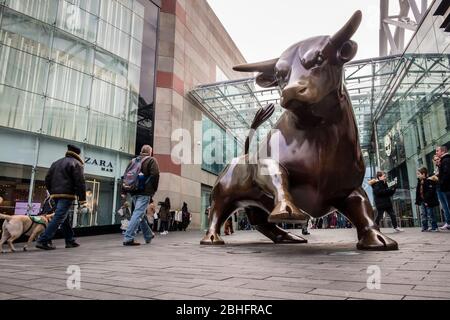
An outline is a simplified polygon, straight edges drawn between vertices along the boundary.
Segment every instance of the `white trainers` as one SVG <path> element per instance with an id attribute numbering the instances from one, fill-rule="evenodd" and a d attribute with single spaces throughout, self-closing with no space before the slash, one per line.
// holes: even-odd
<path id="1" fill-rule="evenodd" d="M 398 227 L 394 229 L 394 231 L 399 232 L 404 232 L 404 230 Z"/>
<path id="2" fill-rule="evenodd" d="M 445 225 L 439 228 L 441 230 L 450 230 L 450 224 L 449 226 L 446 222 Z"/>

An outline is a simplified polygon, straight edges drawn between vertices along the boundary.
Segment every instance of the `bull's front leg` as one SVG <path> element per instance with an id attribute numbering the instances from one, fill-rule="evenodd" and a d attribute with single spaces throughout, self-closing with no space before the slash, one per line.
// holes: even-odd
<path id="1" fill-rule="evenodd" d="M 277 161 L 270 159 L 264 159 L 259 161 L 258 166 L 258 173 L 256 176 L 256 183 L 263 191 L 268 193 L 274 197 L 274 208 L 267 220 L 272 223 L 286 222 L 297 223 L 304 223 L 308 218 L 306 212 L 296 207 L 289 191 L 289 187 L 288 174 L 285 168 L 280 165 Z"/>
<path id="2" fill-rule="evenodd" d="M 375 223 L 373 218 L 374 216 L 372 207 L 365 191 L 361 187 L 351 193 L 345 200 L 340 203 L 336 204 L 336 206 L 353 224 L 356 227 L 359 241 L 357 245 L 357 249 L 362 250 L 373 250 L 377 251 L 394 250 L 398 250 L 398 243 L 380 232 L 379 228 Z"/>

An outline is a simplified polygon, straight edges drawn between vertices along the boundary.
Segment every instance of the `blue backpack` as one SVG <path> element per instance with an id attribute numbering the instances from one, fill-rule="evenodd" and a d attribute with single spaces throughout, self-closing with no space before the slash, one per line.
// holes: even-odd
<path id="1" fill-rule="evenodd" d="M 122 190 L 126 192 L 137 192 L 145 190 L 145 187 L 151 179 L 151 176 L 145 176 L 142 172 L 142 164 L 151 157 L 146 157 L 138 157 L 133 159 L 127 168 L 122 178 Z"/>

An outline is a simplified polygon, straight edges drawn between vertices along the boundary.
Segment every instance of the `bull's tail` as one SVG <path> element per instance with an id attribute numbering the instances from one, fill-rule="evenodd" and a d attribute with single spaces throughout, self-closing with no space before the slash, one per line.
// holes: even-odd
<path id="1" fill-rule="evenodd" d="M 3 214 L 0 214 L 0 219 L 6 220 L 9 221 L 12 219 L 12 216 Z"/>
<path id="2" fill-rule="evenodd" d="M 275 106 L 274 104 L 270 104 L 266 106 L 261 108 L 260 108 L 256 114 L 251 126 L 251 129 L 249 135 L 246 140 L 245 145 L 245 154 L 249 154 L 250 145 L 255 132 L 260 125 L 261 125 L 270 118 L 273 114 L 275 110 Z"/>

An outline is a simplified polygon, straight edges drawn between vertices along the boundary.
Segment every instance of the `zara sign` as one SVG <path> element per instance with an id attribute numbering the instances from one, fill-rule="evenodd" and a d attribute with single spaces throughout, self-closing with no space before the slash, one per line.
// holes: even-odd
<path id="1" fill-rule="evenodd" d="M 110 173 L 114 172 L 114 167 L 112 162 L 108 160 L 98 159 L 91 157 L 86 156 L 85 159 L 85 164 L 99 168 L 102 172 L 110 172 Z"/>

